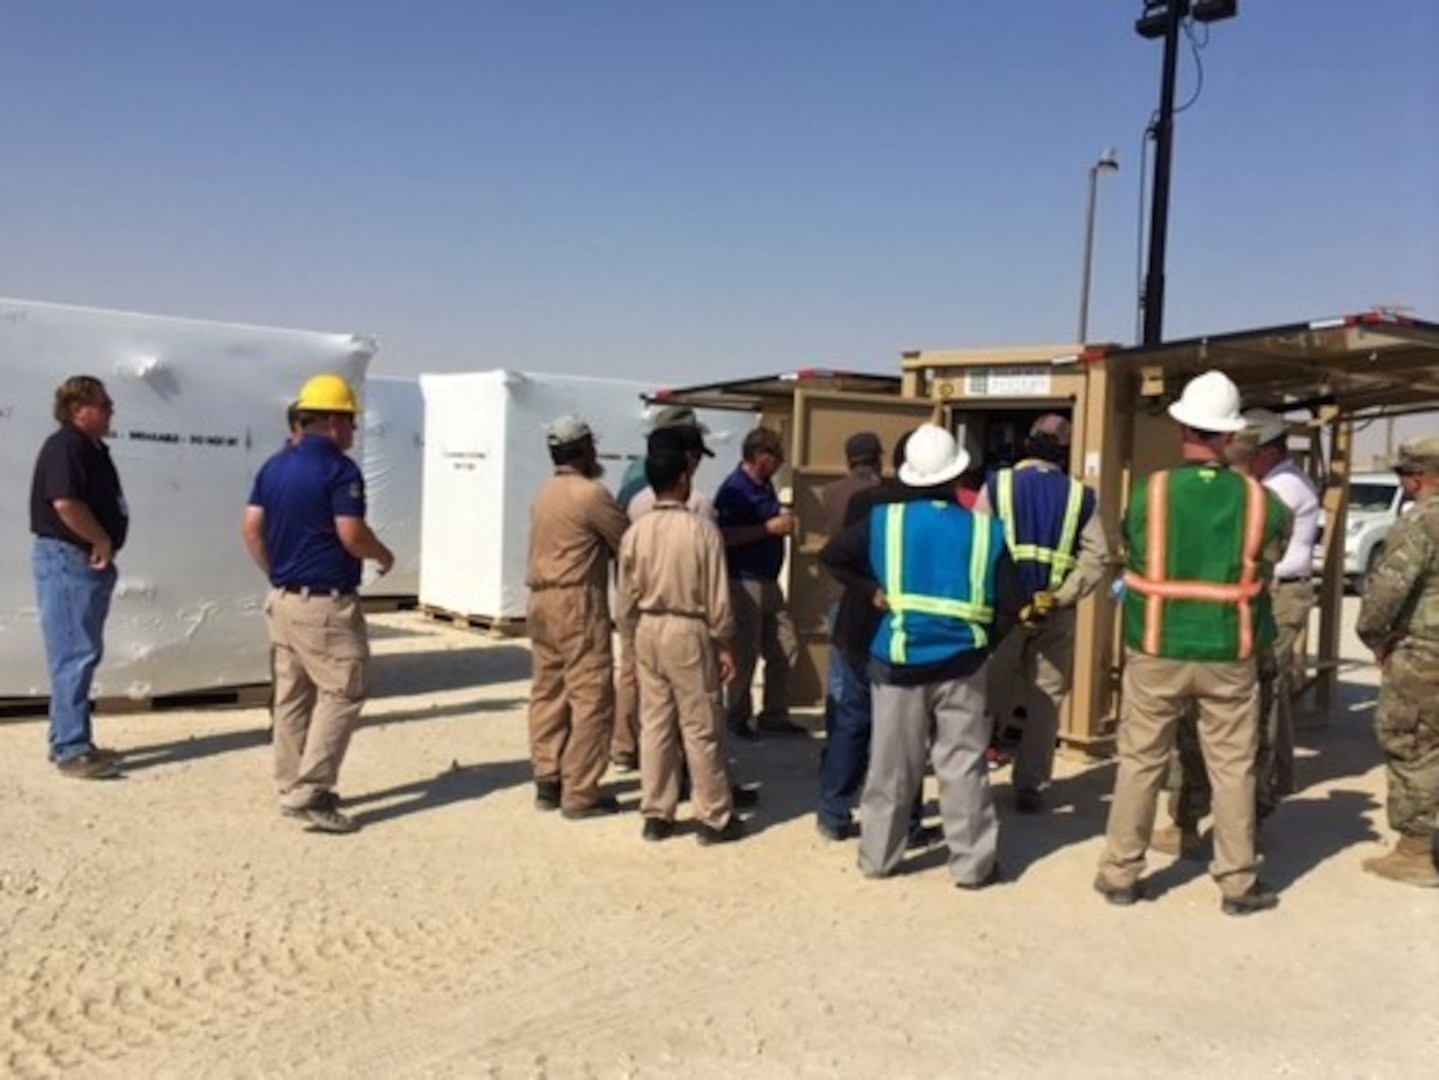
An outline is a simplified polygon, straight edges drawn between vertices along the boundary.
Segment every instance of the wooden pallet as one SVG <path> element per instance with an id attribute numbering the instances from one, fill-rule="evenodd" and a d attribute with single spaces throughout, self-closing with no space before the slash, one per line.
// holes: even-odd
<path id="1" fill-rule="evenodd" d="M 421 604 L 417 608 L 428 618 L 463 628 L 481 630 L 493 636 L 507 638 L 526 636 L 526 620 L 521 618 L 495 617 L 458 613 L 431 605 Z"/>
<path id="2" fill-rule="evenodd" d="M 417 597 L 412 595 L 408 596 L 369 596 L 361 594 L 361 601 L 362 611 L 372 614 L 415 610 L 419 606 Z"/>
<path id="3" fill-rule="evenodd" d="M 137 697 L 103 697 L 95 700 L 93 707 L 97 714 L 119 715 L 187 709 L 215 709 L 226 708 L 245 709 L 269 706 L 272 687 L 266 683 L 199 690 L 182 693 Z M 44 716 L 48 710 L 48 697 L 33 698 L 0 698 L 0 718 Z"/>

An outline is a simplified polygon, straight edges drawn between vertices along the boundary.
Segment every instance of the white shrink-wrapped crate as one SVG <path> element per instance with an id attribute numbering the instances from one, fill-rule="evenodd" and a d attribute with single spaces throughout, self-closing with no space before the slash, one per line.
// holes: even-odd
<path id="1" fill-rule="evenodd" d="M 70 375 L 87 374 L 103 379 L 116 406 L 109 445 L 128 504 L 131 523 L 127 542 L 117 559 L 119 576 L 105 633 L 105 657 L 95 679 L 95 696 L 141 698 L 268 682 L 270 674 L 262 606 L 266 582 L 245 551 L 239 528 L 254 473 L 286 440 L 285 410 L 309 376 L 326 371 L 340 373 L 361 391 L 374 343 L 351 335 L 263 328 L 0 299 L 0 502 L 11 508 L 8 527 L 0 531 L 0 698 L 47 697 L 49 686 L 33 584 L 28 509 L 34 462 L 42 442 L 54 430 L 53 391 Z"/>
<path id="2" fill-rule="evenodd" d="M 375 563 L 366 561 L 361 591 L 365 596 L 415 598 L 419 591 L 420 539 L 423 460 L 424 402 L 417 378 L 370 376 L 365 383 L 361 459 L 366 485 L 367 521 L 396 557 L 390 573 L 380 577 Z"/>
<path id="3" fill-rule="evenodd" d="M 423 605 L 474 618 L 498 621 L 523 619 L 527 603 L 528 511 L 535 492 L 552 473 L 545 435 L 546 423 L 569 412 L 583 417 L 596 433 L 604 483 L 615 492 L 630 462 L 643 457 L 653 409 L 641 399 L 654 384 L 497 370 L 477 373 L 419 376 L 425 403 L 424 471 L 421 540 L 420 601 Z M 706 440 L 717 456 L 705 460 L 694 483 L 709 495 L 738 462 L 743 436 L 756 422 L 750 413 L 702 410 L 698 418 L 711 431 Z"/>

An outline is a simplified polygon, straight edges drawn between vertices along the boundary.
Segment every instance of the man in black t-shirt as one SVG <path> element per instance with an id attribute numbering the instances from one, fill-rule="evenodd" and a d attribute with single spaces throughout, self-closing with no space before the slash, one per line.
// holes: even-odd
<path id="1" fill-rule="evenodd" d="M 114 405 L 100 379 L 76 375 L 63 382 L 55 393 L 54 414 L 59 426 L 41 447 L 35 466 L 30 503 L 31 532 L 35 535 L 33 564 L 39 610 L 51 683 L 49 755 L 63 776 L 85 779 L 107 778 L 119 772 L 119 754 L 93 745 L 89 695 L 95 671 L 103 655 L 103 631 L 117 577 L 114 556 L 123 547 L 128 529 L 128 514 L 119 479 L 103 439 L 109 432 Z"/>

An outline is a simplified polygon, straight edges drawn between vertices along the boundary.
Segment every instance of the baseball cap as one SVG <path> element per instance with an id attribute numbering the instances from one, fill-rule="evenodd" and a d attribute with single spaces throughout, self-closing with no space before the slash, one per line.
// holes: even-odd
<path id="1" fill-rule="evenodd" d="M 1029 434 L 1030 438 L 1041 437 L 1046 437 L 1052 440 L 1060 446 L 1069 446 L 1072 438 L 1072 426 L 1069 420 L 1060 414 L 1050 413 L 1037 418 L 1031 426 Z"/>
<path id="2" fill-rule="evenodd" d="M 593 432 L 587 423 L 575 414 L 568 414 L 549 423 L 546 427 L 547 442 L 551 446 L 563 446 L 588 438 L 593 438 Z"/>
<path id="3" fill-rule="evenodd" d="M 874 432 L 865 431 L 852 434 L 843 444 L 847 462 L 878 462 L 882 459 L 883 453 L 881 442 L 878 436 Z"/>
<path id="4" fill-rule="evenodd" d="M 704 442 L 703 435 L 708 433 L 708 428 L 699 422 L 692 407 L 681 405 L 667 405 L 658 410 L 654 417 L 651 427 L 651 436 L 660 431 L 680 431 L 686 433 L 687 440 L 683 448 L 711 458 L 715 455 Z"/>

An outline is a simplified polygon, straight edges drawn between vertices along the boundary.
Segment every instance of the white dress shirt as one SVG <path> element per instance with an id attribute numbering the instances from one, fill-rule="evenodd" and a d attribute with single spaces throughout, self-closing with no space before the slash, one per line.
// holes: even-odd
<path id="1" fill-rule="evenodd" d="M 1279 498 L 1291 512 L 1293 519 L 1289 543 L 1282 558 L 1273 571 L 1276 579 L 1309 579 L 1312 574 L 1314 546 L 1317 540 L 1320 506 L 1316 487 L 1307 475 L 1290 459 L 1286 457 L 1262 478 L 1262 484 Z"/>

